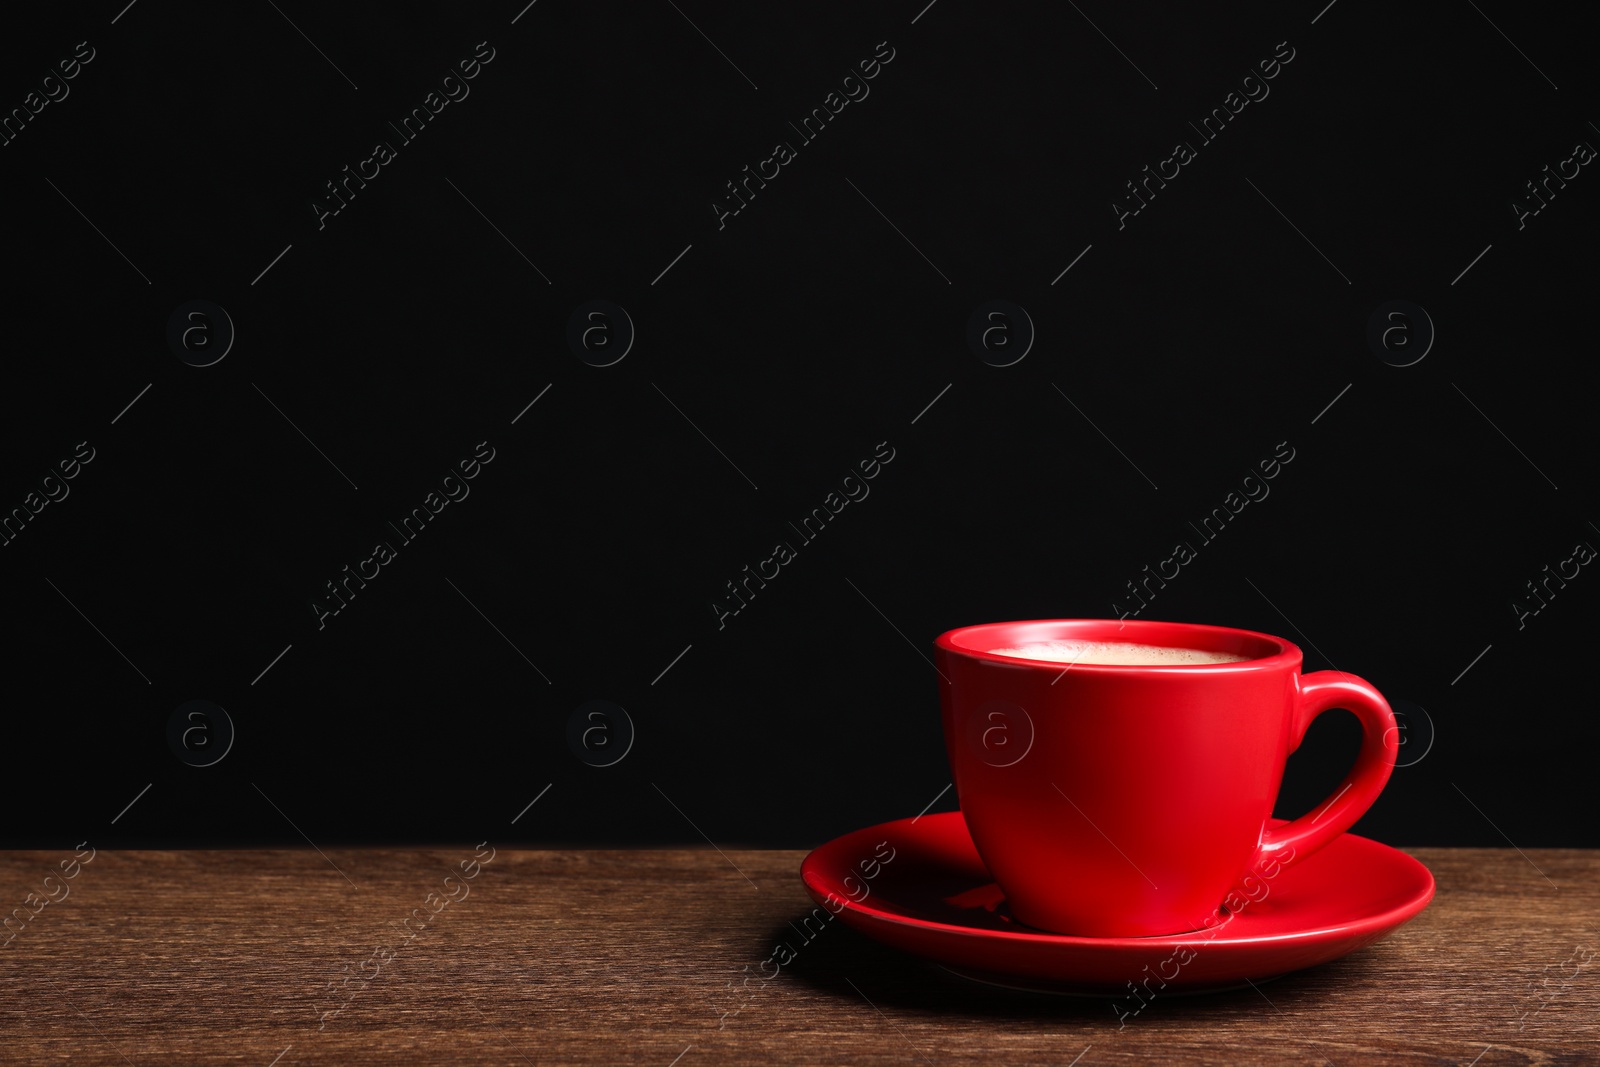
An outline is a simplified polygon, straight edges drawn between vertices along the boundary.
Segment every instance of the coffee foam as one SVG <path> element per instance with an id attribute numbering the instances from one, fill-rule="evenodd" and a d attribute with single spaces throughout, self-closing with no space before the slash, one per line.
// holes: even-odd
<path id="1" fill-rule="evenodd" d="M 1224 652 L 1113 641 L 1071 641 L 1056 640 L 1024 644 L 1018 647 L 989 649 L 990 654 L 1054 662 L 1117 665 L 1189 665 L 1240 662 L 1250 657 Z"/>

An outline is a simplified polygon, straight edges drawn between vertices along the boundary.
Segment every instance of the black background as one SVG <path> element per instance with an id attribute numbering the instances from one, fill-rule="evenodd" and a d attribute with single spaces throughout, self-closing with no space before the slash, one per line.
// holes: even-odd
<path id="1" fill-rule="evenodd" d="M 1587 568 L 1520 627 L 1513 599 L 1599 532 L 1593 498 L 1592 253 L 1598 179 L 1585 168 L 1520 229 L 1512 200 L 1597 131 L 1590 22 L 1561 5 L 1109 5 L 570 3 L 324 7 L 111 1 L 10 23 L 0 56 L 6 110 L 87 39 L 95 58 L 0 151 L 7 270 L 3 498 L 7 514 L 84 440 L 95 458 L 0 551 L 7 615 L 5 841 L 14 846 L 477 841 L 808 846 L 870 822 L 954 807 L 929 662 L 932 637 L 953 626 L 1011 618 L 1111 616 L 1115 600 L 1285 441 L 1295 459 L 1141 614 L 1282 633 L 1306 650 L 1306 668 L 1356 671 L 1410 713 L 1402 765 L 1359 831 L 1395 844 L 1594 845 L 1593 598 Z M 495 452 L 469 489 L 320 630 L 311 603 L 484 440 Z M 1282 43 L 1294 59 L 1122 229 L 1111 204 Z M 1353 718 L 1319 719 L 1288 770 L 1279 814 L 1305 811 L 1336 784 L 1355 751 Z M 991 298 L 1026 307 L 1038 337 L 1021 363 L 988 366 L 965 343 L 969 313 Z M 591 367 L 567 345 L 568 315 L 597 297 L 626 308 L 638 337 L 621 363 Z M 220 763 L 188 767 L 166 741 L 172 710 L 197 698 L 225 707 L 238 735 Z M 191 299 L 223 306 L 238 334 L 221 363 L 188 366 L 165 341 L 170 315 Z M 1420 363 L 1391 367 L 1366 342 L 1369 316 L 1392 299 L 1425 307 L 1438 337 Z M 594 768 L 568 744 L 569 717 L 595 698 L 625 707 L 637 733 L 624 760 Z M 495 56 L 410 145 L 389 130 L 484 40 Z M 895 456 L 812 544 L 789 531 L 883 441 Z M 882 42 L 894 56 L 811 144 L 790 130 Z M 712 601 L 783 539 L 799 556 L 720 629 Z M 398 156 L 320 228 L 311 201 L 384 139 Z M 720 229 L 712 203 L 782 140 L 798 157 Z"/>

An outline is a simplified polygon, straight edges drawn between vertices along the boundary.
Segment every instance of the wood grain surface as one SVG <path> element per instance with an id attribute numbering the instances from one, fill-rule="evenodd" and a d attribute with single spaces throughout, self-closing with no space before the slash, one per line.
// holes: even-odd
<path id="1" fill-rule="evenodd" d="M 494 851 L 492 844 L 426 849 L 164 851 L 0 854 L 0 887 L 11 916 L 0 946 L 0 1062 L 35 1064 L 493 1064 L 618 1063 L 689 1067 L 705 1063 L 906 1064 L 1364 1064 L 1425 1065 L 1600 1064 L 1600 852 L 1413 849 L 1439 882 L 1435 903 L 1395 935 L 1353 956 L 1245 991 L 1156 1001 L 1120 1030 L 1107 1001 L 1015 994 L 966 983 L 832 923 L 807 942 L 790 923 L 811 910 L 798 878 L 800 851 Z M 776 978 L 742 983 L 785 941 L 798 950 Z"/>

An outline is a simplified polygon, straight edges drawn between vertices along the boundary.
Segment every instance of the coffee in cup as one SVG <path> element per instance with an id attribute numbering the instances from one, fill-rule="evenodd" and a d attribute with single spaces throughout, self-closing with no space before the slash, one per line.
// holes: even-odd
<path id="1" fill-rule="evenodd" d="M 1367 810 L 1388 780 L 1398 751 L 1396 721 L 1382 694 L 1360 678 L 1334 670 L 1302 675 L 1300 649 L 1283 638 L 1225 627 L 1143 620 L 1043 620 L 962 627 L 939 636 L 935 648 L 944 732 L 959 804 L 974 843 L 1018 922 L 1043 930 L 1097 938 L 1173 935 L 1213 925 L 1223 917 L 1221 903 L 1250 872 L 1295 864 L 1340 836 Z M 1268 826 L 1287 757 L 1298 747 L 1313 718 L 1332 708 L 1347 708 L 1359 718 L 1364 736 L 1353 769 L 1327 800 L 1283 826 Z"/>
<path id="2" fill-rule="evenodd" d="M 989 650 L 991 654 L 1018 658 L 1070 663 L 1145 665 L 1185 665 L 1243 661 L 1246 657 L 1234 653 L 1116 641 L 1080 641 L 1038 641 L 1018 648 L 999 648 Z"/>

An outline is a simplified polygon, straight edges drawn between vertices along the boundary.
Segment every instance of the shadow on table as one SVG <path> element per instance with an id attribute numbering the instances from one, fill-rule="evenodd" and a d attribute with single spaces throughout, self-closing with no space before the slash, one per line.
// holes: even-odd
<path id="1" fill-rule="evenodd" d="M 842 924 L 833 923 L 805 940 L 794 923 L 773 927 L 768 944 L 792 946 L 792 957 L 771 980 L 790 980 L 817 992 L 858 1001 L 865 999 L 878 1008 L 1018 1020 L 1041 1019 L 1102 1022 L 1113 1029 L 1161 1019 L 1234 1018 L 1308 1010 L 1356 985 L 1376 980 L 1370 947 L 1340 960 L 1230 990 L 1188 993 L 1173 989 L 1158 990 L 1142 1008 L 1129 992 L 1120 997 L 1055 994 L 1010 989 L 969 979 L 928 961 L 883 945 Z"/>

